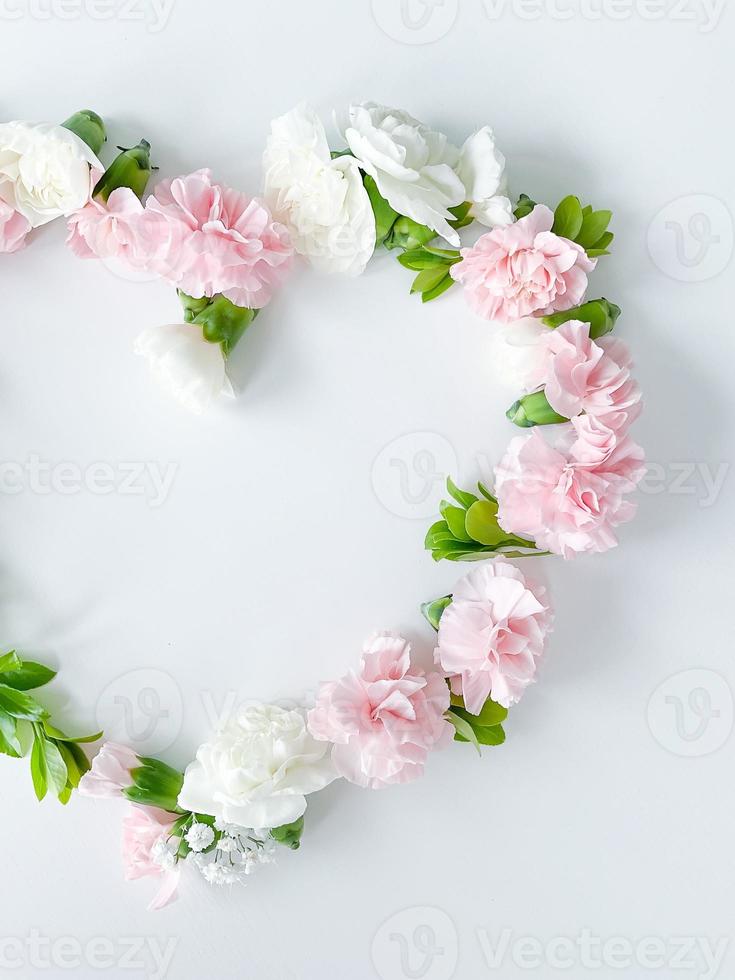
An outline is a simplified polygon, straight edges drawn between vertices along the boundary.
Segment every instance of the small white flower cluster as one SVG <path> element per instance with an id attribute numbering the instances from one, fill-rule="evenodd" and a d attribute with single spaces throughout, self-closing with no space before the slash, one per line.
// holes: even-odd
<path id="1" fill-rule="evenodd" d="M 246 878 L 257 870 L 260 865 L 274 862 L 276 846 L 267 829 L 250 829 L 216 820 L 214 830 L 208 825 L 195 822 L 188 831 L 185 838 L 191 849 L 186 861 L 194 864 L 208 883 L 218 885 L 244 883 Z"/>
<path id="2" fill-rule="evenodd" d="M 163 870 L 169 871 L 174 869 L 178 860 L 177 854 L 179 843 L 179 839 L 162 834 L 151 849 L 151 856 L 154 862 L 160 866 Z"/>

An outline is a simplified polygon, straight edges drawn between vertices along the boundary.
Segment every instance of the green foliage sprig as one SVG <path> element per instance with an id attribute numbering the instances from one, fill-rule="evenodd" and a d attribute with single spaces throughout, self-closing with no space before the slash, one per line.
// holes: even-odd
<path id="1" fill-rule="evenodd" d="M 480 483 L 478 489 L 481 496 L 457 488 L 452 480 L 447 479 L 447 491 L 456 503 L 444 499 L 439 506 L 443 519 L 430 526 L 425 539 L 425 548 L 430 551 L 435 561 L 443 560 L 462 561 L 483 559 L 489 554 L 503 553 L 510 557 L 520 557 L 531 554 L 547 554 L 537 550 L 534 542 L 510 533 L 500 526 L 497 519 L 498 509 L 497 499 Z"/>
<path id="2" fill-rule="evenodd" d="M 54 679 L 56 672 L 47 666 L 31 661 L 22 660 L 14 650 L 0 657 L 0 753 L 15 758 L 25 756 L 30 740 L 30 765 L 32 781 L 37 799 L 42 801 L 51 789 L 62 804 L 66 804 L 90 765 L 80 745 L 97 741 L 103 736 L 101 732 L 83 736 L 69 736 L 50 722 L 50 713 L 28 692 L 37 690 Z"/>

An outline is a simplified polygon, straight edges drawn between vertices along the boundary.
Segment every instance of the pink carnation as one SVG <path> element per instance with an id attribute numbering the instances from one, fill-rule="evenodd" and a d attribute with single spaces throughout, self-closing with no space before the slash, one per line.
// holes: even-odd
<path id="1" fill-rule="evenodd" d="M 534 540 L 538 547 L 568 558 L 578 553 L 605 551 L 617 545 L 613 529 L 633 518 L 637 506 L 623 497 L 634 489 L 645 472 L 643 451 L 627 437 L 620 438 L 612 431 L 599 460 L 589 456 L 591 440 L 582 426 L 569 427 L 564 439 L 573 441 L 569 447 L 552 448 L 538 431 L 513 439 L 495 473 L 495 487 L 499 506 L 498 521 L 505 530 Z"/>
<path id="2" fill-rule="evenodd" d="M 446 673 L 459 681 L 466 708 L 472 714 L 478 715 L 488 698 L 507 708 L 518 702 L 527 686 L 534 680 L 538 658 L 542 655 L 545 638 L 551 627 L 552 615 L 545 599 L 545 588 L 531 586 L 517 567 L 505 561 L 493 560 L 479 566 L 462 579 L 454 589 L 452 601 L 440 619 L 436 658 Z"/>
<path id="3" fill-rule="evenodd" d="M 461 250 L 462 260 L 451 267 L 451 276 L 463 285 L 470 306 L 482 317 L 503 324 L 509 323 L 529 315 L 544 315 L 573 308 L 582 302 L 588 285 L 587 273 L 595 268 L 596 260 L 590 259 L 581 246 L 551 232 L 554 216 L 549 208 L 539 204 L 530 214 L 511 225 L 497 228 L 481 237 L 473 247 Z"/>
<path id="4" fill-rule="evenodd" d="M 121 187 L 112 191 L 106 204 L 93 198 L 84 208 L 72 215 L 68 222 L 69 232 L 67 242 L 73 253 L 82 258 L 119 259 L 135 269 L 144 269 L 150 260 L 150 243 L 141 238 L 141 218 L 144 212 L 143 206 L 131 188 Z"/>
<path id="5" fill-rule="evenodd" d="M 316 739 L 335 742 L 332 759 L 339 774 L 360 786 L 374 788 L 411 781 L 422 775 L 429 751 L 451 739 L 452 727 L 444 717 L 450 703 L 448 687 L 437 671 L 427 673 L 411 664 L 410 647 L 407 641 L 399 636 L 386 633 L 375 636 L 366 644 L 358 671 L 352 671 L 339 680 L 321 685 L 315 708 L 308 714 L 308 728 Z"/>
<path id="6" fill-rule="evenodd" d="M 152 224 L 152 240 L 161 239 L 161 229 L 155 226 L 162 218 L 168 227 L 164 235 L 172 242 L 168 254 L 153 267 L 185 293 L 197 298 L 222 293 L 237 306 L 258 309 L 266 305 L 289 269 L 293 252 L 286 228 L 274 220 L 264 203 L 212 181 L 210 170 L 201 170 L 189 175 L 160 183 L 146 202 L 146 225 Z"/>
<path id="7" fill-rule="evenodd" d="M 79 793 L 84 796 L 100 798 L 115 798 L 123 795 L 123 790 L 129 788 L 134 782 L 129 772 L 140 765 L 137 755 L 128 747 L 112 742 L 105 742 L 92 762 L 91 770 L 84 774 L 78 786 Z"/>
<path id="8" fill-rule="evenodd" d="M 125 879 L 130 880 L 151 876 L 162 878 L 161 887 L 148 908 L 152 910 L 159 909 L 175 899 L 179 876 L 179 870 L 174 867 L 165 867 L 158 852 L 170 833 L 177 818 L 174 814 L 149 806 L 131 805 L 123 823 L 122 847 Z"/>
<path id="9" fill-rule="evenodd" d="M 26 237 L 31 229 L 31 225 L 26 218 L 0 198 L 0 253 L 11 253 L 16 252 L 23 248 L 26 243 Z"/>
<path id="10" fill-rule="evenodd" d="M 630 423 L 639 412 L 641 395 L 639 387 L 631 378 L 630 370 L 632 363 L 628 347 L 621 341 L 614 338 L 595 341 L 589 337 L 590 324 L 572 320 L 551 331 L 545 339 L 548 353 L 545 368 L 545 392 L 548 402 L 555 411 L 566 418 L 572 418 L 584 412 L 597 417 L 610 417 L 615 429 Z"/>

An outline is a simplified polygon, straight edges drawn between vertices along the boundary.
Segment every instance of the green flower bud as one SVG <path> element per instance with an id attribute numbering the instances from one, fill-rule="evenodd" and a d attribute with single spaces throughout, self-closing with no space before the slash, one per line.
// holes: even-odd
<path id="1" fill-rule="evenodd" d="M 179 297 L 184 308 L 185 322 L 201 325 L 205 340 L 221 346 L 224 356 L 228 357 L 247 329 L 260 311 L 237 306 L 221 294 L 208 298 L 195 299 L 179 292 Z"/>
<path id="2" fill-rule="evenodd" d="M 150 145 L 146 140 L 141 140 L 138 145 L 130 149 L 120 148 L 121 152 L 115 159 L 99 181 L 94 190 L 93 196 L 104 202 L 108 200 L 111 193 L 118 188 L 125 187 L 132 189 L 139 198 L 143 197 L 151 172 Z"/>
<path id="3" fill-rule="evenodd" d="M 384 244 L 387 249 L 401 248 L 405 250 L 413 250 L 427 244 L 437 237 L 437 233 L 427 226 L 422 225 L 405 216 L 400 216 L 395 222 L 385 240 Z"/>
<path id="4" fill-rule="evenodd" d="M 620 307 L 604 298 L 595 300 L 591 300 L 579 306 L 563 312 L 542 317 L 542 322 L 548 327 L 557 328 L 569 320 L 576 320 L 590 324 L 589 334 L 592 340 L 604 336 L 612 331 L 621 313 Z"/>
<path id="5" fill-rule="evenodd" d="M 91 110 L 83 110 L 74 114 L 61 125 L 75 134 L 87 144 L 95 155 L 98 155 L 107 138 L 103 119 L 96 113 Z"/>
<path id="6" fill-rule="evenodd" d="M 183 784 L 183 774 L 154 758 L 139 758 L 140 766 L 129 771 L 134 784 L 122 791 L 124 796 L 131 802 L 158 807 L 169 812 L 184 813 L 178 805 L 178 797 Z"/>
<path id="7" fill-rule="evenodd" d="M 270 830 L 270 835 L 276 842 L 293 850 L 299 849 L 304 827 L 304 817 L 302 816 L 295 822 L 276 828 Z"/>
<path id="8" fill-rule="evenodd" d="M 567 418 L 556 413 L 549 404 L 544 390 L 527 395 L 515 402 L 506 413 L 508 419 L 519 427 L 531 427 L 539 425 L 557 424 L 568 422 Z"/>

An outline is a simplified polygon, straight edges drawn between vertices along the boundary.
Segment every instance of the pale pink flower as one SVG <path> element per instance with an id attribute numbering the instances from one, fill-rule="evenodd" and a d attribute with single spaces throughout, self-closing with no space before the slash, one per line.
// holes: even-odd
<path id="1" fill-rule="evenodd" d="M 512 440 L 501 463 L 495 469 L 495 490 L 499 505 L 498 521 L 505 530 L 534 540 L 539 548 L 570 558 L 577 553 L 605 551 L 617 545 L 614 528 L 632 519 L 637 506 L 625 498 L 636 486 L 644 474 L 643 451 L 627 437 L 604 436 L 600 459 L 595 457 L 585 428 L 568 428 L 563 438 L 572 445 L 552 449 L 538 430 Z"/>
<path id="2" fill-rule="evenodd" d="M 290 268 L 293 251 L 286 228 L 274 220 L 265 204 L 237 191 L 213 182 L 210 170 L 201 170 L 189 175 L 160 183 L 146 202 L 146 222 L 155 222 L 163 218 L 168 226 L 165 233 L 171 243 L 170 252 L 153 267 L 185 293 L 196 298 L 223 294 L 238 307 L 258 309 L 266 305 Z M 155 240 L 161 237 L 160 228 L 152 236 Z"/>
<path id="3" fill-rule="evenodd" d="M 17 252 L 25 246 L 27 236 L 31 229 L 31 223 L 21 214 L 0 198 L 0 253 L 10 253 Z"/>
<path id="4" fill-rule="evenodd" d="M 638 413 L 641 397 L 639 386 L 632 380 L 630 370 L 632 363 L 628 347 L 617 338 L 593 340 L 589 336 L 590 324 L 572 319 L 551 331 L 545 339 L 547 354 L 545 369 L 545 392 L 548 402 L 555 411 L 566 418 L 571 418 L 583 412 L 600 418 L 614 415 L 621 416 L 612 423 L 618 429 L 624 421 L 630 423 Z"/>
<path id="5" fill-rule="evenodd" d="M 444 717 L 450 703 L 448 688 L 440 673 L 433 671 L 427 673 L 411 664 L 410 644 L 399 636 L 387 633 L 377 635 L 366 643 L 358 671 L 352 671 L 337 681 L 320 685 L 315 708 L 308 715 L 309 730 L 316 739 L 334 742 L 332 760 L 340 775 L 362 787 L 379 788 L 392 784 L 408 782 L 422 776 L 429 751 L 451 739 L 452 727 Z"/>
<path id="6" fill-rule="evenodd" d="M 167 867 L 160 854 L 165 854 L 164 844 L 171 832 L 177 816 L 157 808 L 140 805 L 131 805 L 123 820 L 122 847 L 125 880 L 133 880 L 143 877 L 157 877 L 162 879 L 160 889 L 148 907 L 151 911 L 159 909 L 175 899 L 180 872 L 170 854 Z"/>
<path id="7" fill-rule="evenodd" d="M 488 698 L 507 708 L 518 702 L 527 687 L 535 678 L 537 662 L 543 651 L 545 638 L 551 628 L 552 616 L 543 587 L 530 585 L 520 570 L 506 561 L 498 559 L 481 564 L 461 580 L 454 589 L 451 603 L 440 618 L 436 659 L 448 676 L 458 680 L 467 711 L 478 715 Z"/>
<path id="8" fill-rule="evenodd" d="M 72 215 L 68 222 L 69 232 L 67 242 L 73 253 L 82 258 L 117 259 L 136 269 L 144 269 L 150 261 L 150 244 L 141 237 L 141 218 L 144 212 L 142 203 L 130 188 L 122 187 L 112 191 L 106 203 L 93 198 L 86 206 Z"/>
<path id="9" fill-rule="evenodd" d="M 140 766 L 139 757 L 128 747 L 112 742 L 105 742 L 93 760 L 91 769 L 81 779 L 78 788 L 79 793 L 84 796 L 100 798 L 111 798 L 123 796 L 123 790 L 128 788 L 134 783 L 130 771 Z"/>
<path id="10" fill-rule="evenodd" d="M 508 226 L 497 228 L 481 237 L 472 248 L 461 249 L 462 260 L 450 268 L 451 276 L 463 285 L 469 305 L 482 317 L 503 324 L 531 315 L 544 315 L 573 308 L 582 302 L 588 285 L 587 274 L 595 268 L 596 260 L 589 258 L 581 246 L 551 232 L 554 216 L 550 209 L 538 204 L 529 215 Z"/>

